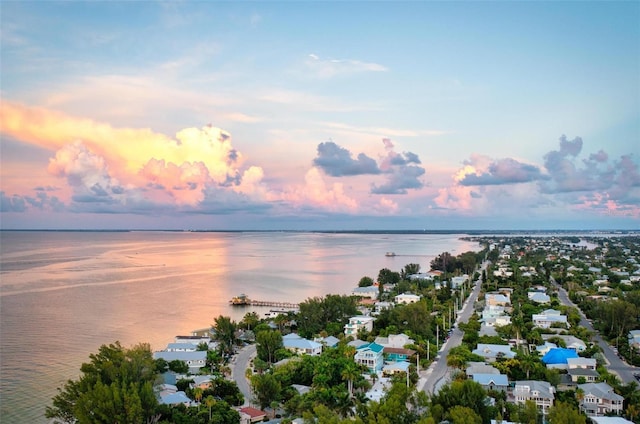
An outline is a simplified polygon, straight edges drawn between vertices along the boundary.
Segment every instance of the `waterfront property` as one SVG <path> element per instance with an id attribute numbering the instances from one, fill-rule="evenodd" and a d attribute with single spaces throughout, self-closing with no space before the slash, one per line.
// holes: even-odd
<path id="1" fill-rule="evenodd" d="M 207 351 L 160 351 L 153 353 L 153 359 L 163 359 L 168 363 L 175 360 L 179 360 L 185 362 L 189 368 L 189 372 L 195 374 L 199 373 L 199 370 L 206 365 L 206 359 Z"/>

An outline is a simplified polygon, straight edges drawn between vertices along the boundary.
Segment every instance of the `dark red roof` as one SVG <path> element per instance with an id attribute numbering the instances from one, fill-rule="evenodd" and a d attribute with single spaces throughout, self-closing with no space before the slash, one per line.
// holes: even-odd
<path id="1" fill-rule="evenodd" d="M 252 407 L 244 407 L 240 409 L 241 412 L 246 414 L 253 418 L 264 416 L 267 414 L 263 411 Z"/>

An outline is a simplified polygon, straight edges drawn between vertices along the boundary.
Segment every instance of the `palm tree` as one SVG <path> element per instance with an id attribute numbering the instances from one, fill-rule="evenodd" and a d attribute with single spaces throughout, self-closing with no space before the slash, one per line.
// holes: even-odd
<path id="1" fill-rule="evenodd" d="M 206 397 L 204 401 L 206 406 L 209 408 L 209 421 L 211 421 L 212 415 L 212 408 L 216 403 L 216 401 L 214 397 L 210 395 Z"/>
<path id="2" fill-rule="evenodd" d="M 195 401 L 199 403 L 200 403 L 201 400 L 203 395 L 203 389 L 199 387 L 196 387 L 193 391 Z"/>
<path id="3" fill-rule="evenodd" d="M 359 371 L 357 367 L 354 362 L 349 362 L 343 369 L 341 373 L 342 378 L 347 381 L 348 391 L 350 399 L 353 397 L 353 381 L 360 375 Z"/>

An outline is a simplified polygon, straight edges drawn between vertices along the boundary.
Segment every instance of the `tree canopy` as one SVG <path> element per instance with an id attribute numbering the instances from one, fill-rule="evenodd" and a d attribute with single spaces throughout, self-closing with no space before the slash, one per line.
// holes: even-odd
<path id="1" fill-rule="evenodd" d="M 45 414 L 47 418 L 69 423 L 89 424 L 110 423 L 137 423 L 144 422 L 153 416 L 158 403 L 154 395 L 152 385 L 156 377 L 156 368 L 149 344 L 140 344 L 128 349 L 121 346 L 119 342 L 115 343 L 101 346 L 97 354 L 90 354 L 90 362 L 81 365 L 81 375 L 78 380 L 68 380 L 53 399 L 52 406 L 47 407 Z"/>

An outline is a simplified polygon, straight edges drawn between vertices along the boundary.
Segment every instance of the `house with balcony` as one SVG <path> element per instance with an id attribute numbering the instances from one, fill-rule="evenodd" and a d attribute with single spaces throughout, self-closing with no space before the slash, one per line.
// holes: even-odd
<path id="1" fill-rule="evenodd" d="M 606 383 L 602 382 L 600 383 L 589 383 L 577 385 L 583 392 L 583 398 L 580 404 L 580 409 L 589 416 L 602 416 L 611 413 L 620 414 L 623 410 L 623 404 L 624 398 L 614 392 L 613 388 Z"/>
<path id="2" fill-rule="evenodd" d="M 512 394 L 514 403 L 519 404 L 524 404 L 529 400 L 533 401 L 545 416 L 552 405 L 553 407 L 554 399 L 554 387 L 549 383 L 545 381 L 531 380 L 526 380 L 524 381 L 516 381 Z"/>
<path id="3" fill-rule="evenodd" d="M 374 339 L 375 343 L 379 344 L 385 347 L 396 348 L 402 348 L 406 345 L 410 344 L 414 344 L 414 340 L 407 335 L 403 333 L 404 334 L 389 334 L 387 337 L 379 336 Z"/>
<path id="4" fill-rule="evenodd" d="M 371 299 L 376 300 L 379 294 L 379 290 L 378 286 L 372 286 L 361 287 L 357 287 L 353 289 L 351 295 L 353 296 Z"/>
<path id="5" fill-rule="evenodd" d="M 373 326 L 374 318 L 369 316 L 360 315 L 360 316 L 351 317 L 347 323 L 344 328 L 344 332 L 345 336 L 350 336 L 357 337 L 359 331 L 364 330 L 362 331 L 370 332 L 373 330 Z"/>
<path id="6" fill-rule="evenodd" d="M 358 364 L 366 366 L 370 372 L 377 372 L 383 369 L 384 363 L 384 354 L 383 356 L 384 347 L 375 343 L 367 343 L 358 347 L 354 356 L 354 361 Z"/>
<path id="7" fill-rule="evenodd" d="M 562 315 L 560 311 L 552 309 L 548 309 L 539 314 L 532 314 L 532 319 L 534 327 L 546 329 L 557 326 L 564 327 L 568 327 L 567 317 L 564 315 Z"/>

